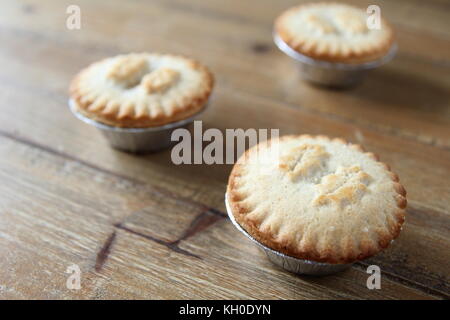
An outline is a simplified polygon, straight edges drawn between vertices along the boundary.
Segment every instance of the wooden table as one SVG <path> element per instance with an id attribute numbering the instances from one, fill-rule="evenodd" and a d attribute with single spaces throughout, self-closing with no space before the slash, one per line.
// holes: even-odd
<path id="1" fill-rule="evenodd" d="M 74 0 L 34 1 L 2 0 L 0 6 L 0 252 L 0 298 L 66 299 L 145 298 L 199 298 L 326 299 L 330 298 L 421 299 L 449 298 L 450 242 L 450 183 L 450 43 L 449 2 L 444 0 L 378 1 L 384 17 L 392 21 L 398 36 L 399 52 L 394 61 L 376 71 L 360 86 L 347 91 L 326 90 L 301 82 L 292 62 L 273 45 L 271 37 L 272 22 L 279 12 L 299 1 L 233 0 L 78 1 Z M 273 266 L 258 249 L 232 226 L 225 215 L 224 194 L 230 165 L 172 165 L 169 150 L 147 156 L 136 156 L 112 150 L 96 130 L 73 117 L 67 107 L 67 87 L 72 76 L 81 68 L 103 57 L 131 51 L 152 51 L 178 53 L 194 57 L 208 65 L 216 75 L 217 83 L 211 106 L 203 117 L 205 128 L 280 128 L 282 134 L 307 133 L 337 136 L 363 144 L 367 149 L 377 153 L 399 174 L 408 192 L 407 222 L 400 237 L 389 250 L 342 273 L 323 278 L 296 276 Z M 81 7 L 82 30 L 67 30 L 66 9 L 72 3 Z M 368 290 L 366 267 L 371 264 L 379 265 L 382 271 L 382 290 Z M 66 288 L 67 268 L 74 264 L 81 268 L 81 290 Z M 347 1 L 364 7 L 374 1 Z"/>

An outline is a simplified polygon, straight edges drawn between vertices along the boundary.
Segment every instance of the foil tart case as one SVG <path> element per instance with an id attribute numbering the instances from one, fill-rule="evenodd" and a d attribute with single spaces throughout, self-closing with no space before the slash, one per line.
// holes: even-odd
<path id="1" fill-rule="evenodd" d="M 313 83 L 325 86 L 337 88 L 343 88 L 352 86 L 360 83 L 371 69 L 374 69 L 392 60 L 396 53 L 397 49 L 397 45 L 393 44 L 387 54 L 381 58 L 377 60 L 359 64 L 354 64 L 336 63 L 325 61 L 317 60 L 302 54 L 293 49 L 274 32 L 273 37 L 275 44 L 280 50 L 293 59 L 299 65 L 301 75 L 304 79 Z"/>
<path id="2" fill-rule="evenodd" d="M 107 140 L 111 147 L 122 151 L 134 153 L 145 153 L 154 152 L 169 148 L 178 142 L 170 140 L 173 131 L 179 128 L 184 128 L 188 129 L 196 118 L 205 110 L 207 105 L 203 110 L 191 117 L 179 121 L 156 127 L 142 128 L 123 128 L 110 126 L 91 119 L 83 115 L 76 110 L 73 100 L 69 100 L 69 105 L 70 109 L 75 116 L 82 121 L 97 128 Z"/>
<path id="3" fill-rule="evenodd" d="M 274 250 L 264 245 L 255 239 L 240 226 L 235 219 L 230 207 L 228 203 L 227 194 L 225 194 L 225 203 L 228 215 L 231 221 L 236 228 L 259 247 L 266 255 L 271 262 L 280 267 L 290 272 L 303 275 L 310 275 L 319 276 L 330 275 L 347 269 L 353 264 L 330 264 L 295 258 Z"/>

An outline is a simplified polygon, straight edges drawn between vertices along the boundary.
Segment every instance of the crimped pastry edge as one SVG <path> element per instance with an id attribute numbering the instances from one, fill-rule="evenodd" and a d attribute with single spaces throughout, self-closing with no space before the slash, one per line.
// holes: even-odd
<path id="1" fill-rule="evenodd" d="M 92 103 L 91 101 L 83 102 L 83 96 L 80 92 L 78 83 L 84 72 L 86 72 L 93 66 L 114 57 L 108 57 L 92 63 L 81 71 L 73 78 L 69 87 L 69 92 L 70 98 L 74 101 L 77 111 L 83 115 L 101 123 L 115 127 L 132 128 L 138 128 L 155 127 L 179 121 L 190 117 L 200 112 L 205 108 L 214 86 L 214 77 L 208 68 L 196 60 L 180 55 L 153 53 L 141 53 L 144 54 L 167 56 L 183 59 L 192 64 L 192 68 L 198 70 L 204 75 L 205 81 L 205 91 L 200 95 L 194 95 L 182 106 L 176 108 L 171 115 L 163 114 L 156 116 L 145 115 L 138 117 L 126 115 L 125 117 L 119 116 L 119 110 L 115 113 L 103 113 L 104 108 L 100 108 L 96 111 L 88 110 Z M 104 104 L 107 105 L 109 101 L 108 99 Z"/>
<path id="2" fill-rule="evenodd" d="M 293 11 L 310 6 L 315 6 L 322 5 L 324 6 L 338 4 L 342 5 L 342 3 L 330 2 L 321 2 L 317 3 L 308 3 L 295 6 L 288 9 L 281 13 L 276 19 L 274 25 L 274 30 L 281 39 L 290 47 L 301 54 L 317 60 L 339 63 L 358 64 L 379 60 L 388 53 L 395 40 L 395 36 L 392 27 L 385 19 L 381 18 L 383 26 L 389 29 L 389 36 L 386 41 L 379 44 L 374 50 L 357 53 L 352 50 L 350 50 L 347 55 L 340 52 L 334 54 L 329 52 L 317 53 L 314 46 L 308 49 L 303 47 L 302 44 L 296 45 L 294 37 L 291 36 L 289 31 L 284 26 L 284 18 Z M 351 6 L 357 8 L 359 7 L 353 6 Z"/>
<path id="3" fill-rule="evenodd" d="M 247 220 L 245 216 L 252 211 L 241 204 L 241 195 L 233 189 L 236 184 L 236 178 L 241 176 L 240 165 L 257 147 L 263 146 L 259 144 L 247 150 L 234 165 L 229 177 L 227 188 L 227 199 L 233 215 L 235 219 L 243 229 L 247 231 L 252 237 L 264 245 L 272 249 L 292 257 L 318 262 L 334 264 L 347 264 L 366 259 L 378 253 L 389 246 L 391 242 L 399 236 L 403 224 L 405 220 L 405 209 L 407 205 L 406 192 L 404 186 L 400 183 L 398 175 L 391 170 L 390 166 L 379 160 L 378 156 L 371 152 L 366 152 L 361 145 L 350 143 L 341 138 L 333 138 L 323 135 L 315 135 L 304 134 L 300 135 L 288 135 L 280 137 L 280 141 L 292 139 L 311 138 L 325 139 L 329 141 L 339 142 L 349 146 L 367 155 L 380 164 L 389 172 L 390 177 L 394 184 L 394 189 L 396 193 L 395 199 L 397 204 L 397 209 L 394 215 L 396 224 L 390 234 L 385 234 L 385 236 L 379 237 L 376 247 L 362 244 L 360 242 L 360 253 L 355 257 L 350 255 L 338 257 L 329 251 L 325 251 L 326 256 L 322 256 L 318 253 L 311 251 L 300 251 L 294 243 L 288 241 L 280 242 L 276 240 L 272 234 L 263 233 L 259 229 L 259 225 Z M 271 140 L 261 143 L 267 145 Z"/>

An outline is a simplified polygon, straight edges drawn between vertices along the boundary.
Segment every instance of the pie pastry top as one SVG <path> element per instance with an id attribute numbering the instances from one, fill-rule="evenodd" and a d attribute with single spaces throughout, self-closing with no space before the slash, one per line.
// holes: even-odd
<path id="1" fill-rule="evenodd" d="M 263 244 L 275 250 L 297 258 L 329 263 L 348 263 L 370 257 L 389 245 L 392 240 L 398 236 L 405 218 L 406 192 L 396 175 L 372 153 L 367 153 L 358 145 L 350 144 L 341 139 L 330 139 L 324 136 L 286 136 L 279 139 L 279 143 L 264 142 L 248 150 L 234 166 L 229 179 L 227 190 L 227 201 L 236 220 L 250 235 Z"/>
<path id="2" fill-rule="evenodd" d="M 380 29 L 368 29 L 367 24 L 368 15 L 361 9 L 346 4 L 330 3 L 312 3 L 297 6 L 287 10 L 276 19 L 275 26 L 276 34 L 290 47 L 300 53 L 315 59 L 334 62 L 351 63 L 359 63 L 377 60 L 388 52 L 393 42 L 393 32 L 391 27 L 381 18 Z"/>
<path id="3" fill-rule="evenodd" d="M 70 87 L 70 93 L 78 112 L 97 121 L 113 126 L 134 128 L 159 126 L 187 118 L 197 113 L 204 108 L 212 89 L 214 81 L 212 75 L 206 67 L 193 60 L 179 56 L 142 53 L 133 53 L 105 59 L 95 63 L 80 72 L 73 80 Z"/>

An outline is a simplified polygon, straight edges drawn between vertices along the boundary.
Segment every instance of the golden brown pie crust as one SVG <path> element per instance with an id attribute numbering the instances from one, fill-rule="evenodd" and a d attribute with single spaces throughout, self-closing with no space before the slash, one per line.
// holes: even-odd
<path id="1" fill-rule="evenodd" d="M 389 213 L 385 228 L 376 228 L 366 237 L 354 240 L 352 234 L 345 234 L 332 241 L 327 242 L 319 248 L 317 244 L 320 240 L 321 233 L 316 238 L 304 239 L 300 248 L 297 234 L 285 237 L 281 237 L 277 234 L 280 226 L 262 226 L 261 221 L 250 216 L 257 205 L 248 203 L 245 199 L 252 199 L 252 193 L 258 193 L 259 185 L 254 185 L 251 192 L 245 185 L 245 177 L 249 173 L 245 163 L 254 156 L 257 149 L 264 150 L 270 143 L 264 142 L 246 151 L 234 166 L 230 175 L 227 188 L 227 200 L 236 221 L 254 238 L 261 243 L 270 248 L 293 257 L 320 262 L 336 264 L 341 263 L 350 263 L 370 257 L 389 246 L 393 239 L 398 237 L 405 219 L 405 209 L 407 204 L 405 188 L 400 183 L 397 174 L 393 173 L 388 165 L 379 161 L 378 156 L 369 152 L 365 152 L 360 145 L 351 144 L 340 138 L 331 139 L 325 136 L 299 135 L 301 136 L 285 136 L 280 138 L 280 143 L 293 139 L 318 139 L 332 143 L 339 143 L 363 154 L 380 165 L 379 170 L 385 170 L 387 179 L 386 183 L 390 183 L 392 190 L 393 204 L 393 211 Z M 344 221 L 335 221 L 333 227 L 345 229 Z M 340 188 L 340 192 L 355 192 L 355 190 Z M 312 162 L 306 158 L 305 166 L 310 166 Z M 280 165 L 280 170 L 284 170 L 282 161 Z M 339 197 L 339 194 L 332 194 L 333 197 Z M 302 226 L 304 231 L 309 226 Z M 363 174 L 360 179 L 366 179 Z M 317 201 L 324 201 L 320 197 Z M 325 230 L 326 226 L 319 226 Z M 297 202 L 303 199 L 296 199 Z"/>
<path id="2" fill-rule="evenodd" d="M 206 105 L 214 85 L 214 78 L 208 68 L 196 61 L 182 56 L 141 53 L 133 53 L 109 58 L 93 63 L 75 76 L 71 83 L 69 91 L 71 97 L 78 112 L 96 121 L 112 126 L 130 128 L 142 128 L 159 126 L 189 118 L 202 110 Z M 159 65 L 156 69 L 152 71 L 152 64 Z M 164 61 L 164 65 L 160 66 L 160 61 Z"/>
<path id="3" fill-rule="evenodd" d="M 332 62 L 356 64 L 378 60 L 387 54 L 394 42 L 394 33 L 392 27 L 381 17 L 381 23 L 383 36 L 368 44 L 354 45 L 356 44 L 347 45 L 345 40 L 339 41 L 334 41 L 334 43 L 327 43 L 322 36 L 307 38 L 296 32 L 287 22 L 289 18 L 305 9 L 316 8 L 328 8 L 332 6 L 343 9 L 345 15 L 345 7 L 349 10 L 354 10 L 359 8 L 347 5 L 329 2 L 320 2 L 304 4 L 291 8 L 282 13 L 275 21 L 275 33 L 290 47 L 301 54 L 305 55 L 314 59 Z M 305 19 L 325 35 L 333 32 L 333 24 L 327 22 L 326 19 L 322 19 L 312 16 Z M 349 30 L 357 32 L 366 28 L 360 21 L 353 22 L 350 11 L 348 15 L 336 20 L 346 24 L 345 27 Z"/>

